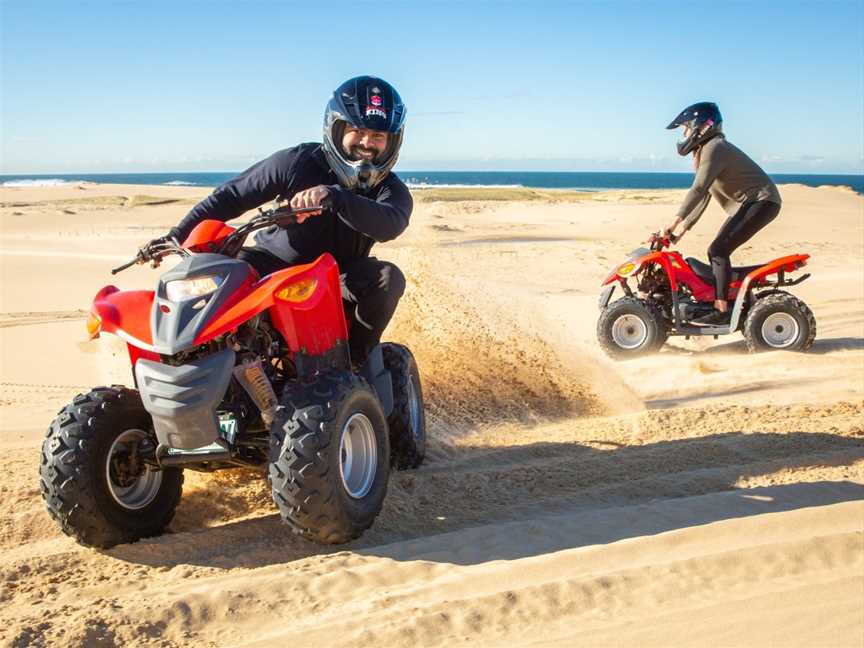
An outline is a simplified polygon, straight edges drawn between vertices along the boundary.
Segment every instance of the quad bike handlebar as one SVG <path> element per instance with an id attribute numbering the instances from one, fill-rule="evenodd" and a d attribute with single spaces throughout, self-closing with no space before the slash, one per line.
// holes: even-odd
<path id="1" fill-rule="evenodd" d="M 291 209 L 287 207 L 279 207 L 260 211 L 260 214 L 245 224 L 240 226 L 225 239 L 218 248 L 217 253 L 233 257 L 238 253 L 248 235 L 254 231 L 275 225 L 280 226 L 294 225 L 298 223 L 297 215 L 312 214 L 330 208 L 331 204 L 326 198 L 321 207 L 313 207 L 297 209 Z M 189 252 L 184 248 L 176 238 L 164 237 L 150 242 L 140 248 L 134 258 L 120 266 L 111 270 L 111 275 L 116 274 L 132 266 L 151 262 L 153 267 L 158 267 L 164 257 L 170 254 L 177 254 L 181 256 L 189 256 Z"/>
<path id="2" fill-rule="evenodd" d="M 233 257 L 238 253 L 248 235 L 254 231 L 275 225 L 284 226 L 299 224 L 297 216 L 305 214 L 313 214 L 329 208 L 331 204 L 326 198 L 321 207 L 313 207 L 294 209 L 287 207 L 278 207 L 268 210 L 262 210 L 259 215 L 237 229 L 227 237 L 218 249 L 217 253 Z"/>
<path id="3" fill-rule="evenodd" d="M 134 265 L 152 262 L 154 268 L 158 266 L 164 256 L 174 253 L 184 256 L 190 255 L 180 244 L 176 239 L 169 237 L 164 237 L 150 242 L 140 248 L 133 259 L 122 265 L 111 270 L 112 275 L 116 274 Z"/>
<path id="4" fill-rule="evenodd" d="M 665 248 L 669 247 L 679 239 L 671 234 L 668 237 L 664 236 L 659 232 L 653 232 L 650 236 L 648 241 L 651 251 L 660 251 Z"/>

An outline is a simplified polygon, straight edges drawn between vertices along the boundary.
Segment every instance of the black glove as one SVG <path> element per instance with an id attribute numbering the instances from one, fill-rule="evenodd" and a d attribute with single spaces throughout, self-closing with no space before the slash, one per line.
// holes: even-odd
<path id="1" fill-rule="evenodd" d="M 165 245 L 176 242 L 177 244 L 181 243 L 179 230 L 175 227 L 170 230 L 166 235 L 153 239 L 144 245 L 141 249 L 149 251 Z"/>
<path id="2" fill-rule="evenodd" d="M 144 260 L 150 260 L 154 268 L 160 264 L 162 256 L 158 254 L 158 251 L 170 245 L 180 245 L 180 233 L 177 227 L 170 229 L 166 235 L 153 239 L 141 247 L 138 254 Z"/>

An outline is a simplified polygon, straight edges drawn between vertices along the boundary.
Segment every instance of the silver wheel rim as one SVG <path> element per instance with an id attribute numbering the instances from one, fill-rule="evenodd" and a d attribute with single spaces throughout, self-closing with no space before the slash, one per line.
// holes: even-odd
<path id="1" fill-rule="evenodd" d="M 107 455 L 105 467 L 105 473 L 107 486 L 110 493 L 115 502 L 122 507 L 129 510 L 139 510 L 149 505 L 156 498 L 162 483 L 162 472 L 145 463 L 133 480 L 123 479 L 122 473 L 124 464 L 128 457 L 137 451 L 140 442 L 148 436 L 147 432 L 139 429 L 129 429 L 120 434 L 113 442 Z"/>
<path id="2" fill-rule="evenodd" d="M 421 425 L 421 408 L 419 396 L 415 384 L 413 376 L 410 376 L 408 383 L 408 393 L 409 413 L 412 437 L 416 440 L 419 440 L 420 429 Z"/>
<path id="3" fill-rule="evenodd" d="M 785 348 L 795 343 L 799 336 L 800 328 L 798 321 L 792 315 L 782 312 L 777 312 L 768 316 L 764 321 L 761 328 L 762 337 L 769 346 L 775 348 Z"/>
<path id="4" fill-rule="evenodd" d="M 348 495 L 355 499 L 359 499 L 365 496 L 371 490 L 377 470 L 377 444 L 372 423 L 364 414 L 358 412 L 352 415 L 344 425 L 341 432 L 340 449 L 340 474 L 343 485 Z"/>
<path id="5" fill-rule="evenodd" d="M 648 336 L 648 327 L 642 318 L 632 314 L 625 314 L 618 317 L 614 322 L 612 326 L 612 336 L 615 343 L 621 348 L 630 350 L 640 347 L 646 340 Z"/>

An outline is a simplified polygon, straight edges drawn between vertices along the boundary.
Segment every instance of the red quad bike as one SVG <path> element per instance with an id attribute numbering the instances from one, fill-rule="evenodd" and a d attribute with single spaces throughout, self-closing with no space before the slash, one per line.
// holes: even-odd
<path id="1" fill-rule="evenodd" d="M 371 525 L 383 505 L 391 466 L 400 469 L 419 467 L 425 455 L 425 419 L 419 371 L 410 350 L 397 344 L 378 344 L 360 369 L 352 369 L 337 263 L 326 253 L 312 263 L 287 268 L 260 278 L 249 264 L 235 258 L 249 233 L 267 227 L 296 223 L 298 212 L 282 208 L 265 211 L 237 229 L 215 220 L 201 222 L 180 246 L 175 242 L 145 246 L 133 260 L 113 272 L 177 253 L 182 260 L 160 277 L 155 291 L 121 291 L 109 285 L 95 295 L 87 325 L 92 340 L 102 332 L 118 335 L 127 343 L 136 389 L 120 386 L 98 387 L 73 399 L 52 422 L 41 450 L 41 492 L 49 512 L 64 532 L 82 544 L 102 548 L 160 534 L 170 522 L 181 497 L 184 468 L 206 472 L 245 465 L 266 470 L 279 514 L 297 533 L 316 542 L 332 544 L 353 540 Z"/>
<path id="2" fill-rule="evenodd" d="M 621 359 L 659 350 L 670 335 L 719 337 L 742 330 L 749 352 L 776 349 L 803 351 L 812 347 L 816 333 L 815 317 L 807 305 L 781 288 L 799 284 L 809 277 L 809 272 L 791 280 L 787 275 L 805 266 L 809 255 L 799 254 L 782 257 L 764 264 L 733 268 L 727 299 L 732 303 L 730 323 L 725 326 L 702 326 L 692 324 L 693 320 L 711 312 L 715 298 L 714 277 L 710 266 L 693 258 L 684 259 L 677 251 L 665 251 L 671 242 L 655 233 L 649 240 L 649 248 L 638 248 L 602 282 L 605 287 L 598 302 L 601 312 L 597 326 L 598 341 L 605 352 L 613 358 Z M 609 303 L 615 287 L 619 285 L 625 296 Z M 635 290 L 628 285 L 631 279 L 635 282 Z"/>

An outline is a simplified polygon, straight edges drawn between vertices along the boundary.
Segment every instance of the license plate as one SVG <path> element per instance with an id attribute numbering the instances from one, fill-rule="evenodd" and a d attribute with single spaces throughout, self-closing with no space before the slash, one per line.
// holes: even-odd
<path id="1" fill-rule="evenodd" d="M 237 421 L 232 415 L 221 415 L 219 420 L 220 432 L 222 437 L 230 443 L 233 443 L 236 436 L 237 428 Z"/>

